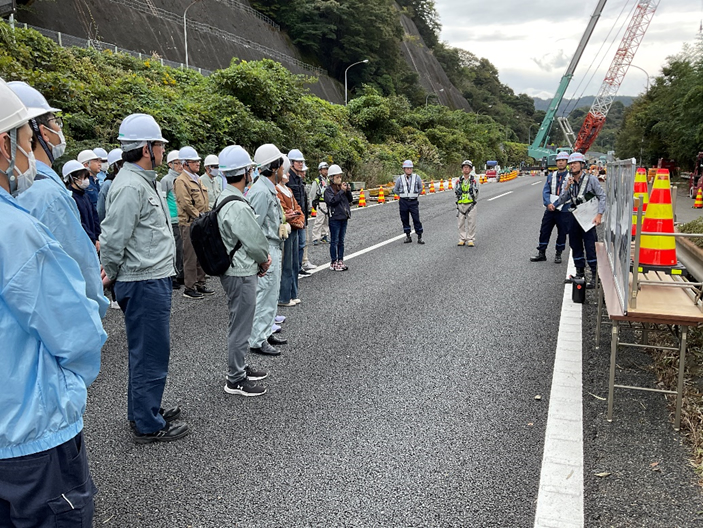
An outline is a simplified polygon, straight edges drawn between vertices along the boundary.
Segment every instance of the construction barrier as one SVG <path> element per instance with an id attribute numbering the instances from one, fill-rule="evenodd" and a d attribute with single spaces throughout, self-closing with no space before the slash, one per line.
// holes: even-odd
<path id="1" fill-rule="evenodd" d="M 650 197 L 648 206 L 642 226 L 642 232 L 661 233 L 674 233 L 674 222 L 669 173 L 668 169 L 658 169 Z M 639 262 L 639 266 L 650 266 L 673 267 L 677 266 L 676 245 L 675 237 L 671 236 L 641 235 Z"/>
<path id="2" fill-rule="evenodd" d="M 636 237 L 636 228 L 638 208 L 638 199 L 641 195 L 643 199 L 643 213 L 646 213 L 649 200 L 646 169 L 642 168 L 638 168 L 636 171 L 634 185 L 634 200 L 632 222 L 632 229 L 631 236 Z"/>
<path id="3" fill-rule="evenodd" d="M 517 170 L 514 170 L 510 172 L 505 174 L 500 175 L 500 180 L 498 180 L 502 183 L 508 181 L 514 180 L 518 177 L 519 173 Z"/>

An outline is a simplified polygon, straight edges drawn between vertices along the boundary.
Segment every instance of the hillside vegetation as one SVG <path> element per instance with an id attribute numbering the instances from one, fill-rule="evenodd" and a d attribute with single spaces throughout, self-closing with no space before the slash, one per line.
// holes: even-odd
<path id="1" fill-rule="evenodd" d="M 420 171 L 432 177 L 456 176 L 462 159 L 471 158 L 479 166 L 489 159 L 497 159 L 504 165 L 516 164 L 526 158 L 526 145 L 504 143 L 505 130 L 488 118 L 436 105 L 412 107 L 407 98 L 400 95 L 385 96 L 369 85 L 346 107 L 330 103 L 310 94 L 304 85 L 312 79 L 292 74 L 280 64 L 270 60 L 246 62 L 234 59 L 229 67 L 205 77 L 194 71 L 163 67 L 158 60 L 140 60 L 128 55 L 77 48 L 62 48 L 35 31 L 18 29 L 13 32 L 7 24 L 0 22 L 0 76 L 6 80 L 24 80 L 42 92 L 52 105 L 62 109 L 69 143 L 63 161 L 75 156 L 82 148 L 114 145 L 121 120 L 130 113 L 143 112 L 153 115 L 161 125 L 170 147 L 192 145 L 202 154 L 216 153 L 229 144 L 240 144 L 251 152 L 260 144 L 271 142 L 283 149 L 300 148 L 311 162 L 333 160 L 350 173 L 352 178 L 370 184 L 389 181 L 399 173 L 402 160 L 408 158 L 415 161 Z"/>

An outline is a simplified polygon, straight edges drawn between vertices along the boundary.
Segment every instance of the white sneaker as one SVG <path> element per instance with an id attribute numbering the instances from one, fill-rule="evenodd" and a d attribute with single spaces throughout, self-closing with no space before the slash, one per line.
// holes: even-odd
<path id="1" fill-rule="evenodd" d="M 291 301 L 289 301 L 295 305 L 301 304 L 300 303 L 302 302 L 301 299 L 297 298 L 295 299 L 291 299 Z"/>
<path id="2" fill-rule="evenodd" d="M 119 304 L 115 301 L 111 301 L 110 306 L 111 309 L 120 309 L 120 308 Z"/>
<path id="3" fill-rule="evenodd" d="M 316 268 L 317 266 L 308 261 L 309 262 L 304 263 L 303 265 L 303 269 L 306 270 L 312 270 Z"/>

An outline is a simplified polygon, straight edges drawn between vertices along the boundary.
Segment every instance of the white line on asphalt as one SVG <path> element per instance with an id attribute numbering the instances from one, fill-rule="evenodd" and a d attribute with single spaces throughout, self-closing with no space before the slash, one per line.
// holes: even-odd
<path id="1" fill-rule="evenodd" d="M 582 305 L 573 303 L 571 298 L 572 286 L 566 283 L 564 290 L 552 382 L 541 472 L 534 528 L 560 527 L 584 528 L 583 427 L 582 396 Z M 570 257 L 567 275 L 576 271 Z"/>
<path id="2" fill-rule="evenodd" d="M 534 182 L 533 184 L 530 185 L 532 186 L 537 185 L 543 183 L 540 181 L 536 181 L 538 182 Z"/>
<path id="3" fill-rule="evenodd" d="M 507 195 L 512 193 L 514 191 L 509 191 L 507 192 L 489 199 L 486 201 L 491 201 Z"/>
<path id="4" fill-rule="evenodd" d="M 402 234 L 364 249 L 347 256 L 345 256 L 344 261 L 347 261 L 384 246 L 399 240 L 405 238 L 406 234 Z M 326 269 L 329 269 L 329 263 L 319 266 L 309 271 L 310 275 Z"/>

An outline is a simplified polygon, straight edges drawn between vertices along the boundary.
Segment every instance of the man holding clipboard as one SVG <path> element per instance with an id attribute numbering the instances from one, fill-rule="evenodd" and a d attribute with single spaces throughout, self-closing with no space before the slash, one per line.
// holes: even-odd
<path id="1" fill-rule="evenodd" d="M 586 285 L 587 289 L 595 288 L 595 279 L 597 271 L 597 263 L 595 246 L 597 235 L 595 227 L 601 224 L 603 214 L 606 207 L 606 196 L 596 176 L 584 172 L 585 164 L 585 159 L 582 153 L 575 152 L 570 155 L 568 160 L 571 176 L 567 181 L 555 205 L 570 204 L 570 212 L 565 214 L 572 215 L 569 237 L 569 241 L 576 270 L 576 278 L 584 278 L 585 266 L 587 262 L 591 270 L 591 275 Z"/>

